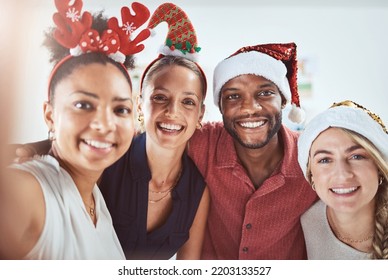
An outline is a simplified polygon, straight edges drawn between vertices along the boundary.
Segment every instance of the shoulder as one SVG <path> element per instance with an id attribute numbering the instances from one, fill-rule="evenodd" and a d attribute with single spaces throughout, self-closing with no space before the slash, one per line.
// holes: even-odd
<path id="1" fill-rule="evenodd" d="M 212 137 L 216 137 L 220 135 L 225 130 L 222 122 L 206 122 L 201 129 L 197 129 L 190 140 L 190 143 L 195 143 L 203 141 L 207 142 L 208 139 Z"/>
<path id="2" fill-rule="evenodd" d="M 192 159 L 185 153 L 184 158 L 183 175 L 188 178 L 189 178 L 190 181 L 197 185 L 202 185 L 204 189 L 205 183 L 204 179 L 203 177 L 196 165 L 194 163 Z"/>
<path id="3" fill-rule="evenodd" d="M 314 223 L 314 224 L 320 221 L 324 217 L 325 209 L 325 204 L 320 200 L 319 200 L 313 204 L 301 217 L 302 224 L 307 224 Z"/>
<path id="4" fill-rule="evenodd" d="M 36 177 L 27 171 L 9 168 L 3 182 L 0 187 L 0 212 L 3 214 L 0 220 L 0 226 L 3 237 L 7 236 L 7 246 L 12 247 L 8 254 L 16 258 L 20 258 L 26 255 L 38 239 L 42 231 L 45 219 L 45 202 L 43 192 L 40 184 Z"/>
<path id="5" fill-rule="evenodd" d="M 49 174 L 57 175 L 60 171 L 60 167 L 58 162 L 53 157 L 49 156 L 39 156 L 30 161 L 20 164 L 14 164 L 8 167 L 7 172 L 7 176 L 10 181 L 14 186 L 9 187 L 14 191 L 21 191 L 24 193 L 28 193 L 32 194 L 42 190 L 42 178 L 46 177 L 48 173 Z"/>
<path id="6" fill-rule="evenodd" d="M 283 124 L 281 130 L 281 135 L 282 135 L 284 140 L 290 143 L 295 144 L 297 143 L 300 133 L 301 132 L 292 130 L 284 125 Z"/>

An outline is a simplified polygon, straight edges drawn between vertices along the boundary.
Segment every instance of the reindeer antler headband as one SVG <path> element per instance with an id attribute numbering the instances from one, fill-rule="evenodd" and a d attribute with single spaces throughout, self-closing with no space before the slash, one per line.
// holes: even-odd
<path id="1" fill-rule="evenodd" d="M 54 37 L 58 43 L 65 47 L 70 49 L 71 55 L 75 56 L 89 52 L 100 52 L 108 55 L 118 62 L 123 63 L 125 59 L 125 55 L 129 55 L 137 53 L 143 50 L 145 45 L 139 44 L 150 36 L 150 29 L 143 30 L 132 40 L 133 33 L 149 19 L 150 13 L 147 7 L 139 3 L 135 2 L 130 5 L 135 15 L 132 15 L 128 7 L 122 7 L 121 12 L 122 22 L 122 26 L 119 26 L 117 18 L 113 17 L 108 20 L 108 29 L 101 34 L 91 28 L 92 24 L 92 15 L 88 12 L 82 12 L 82 0 L 55 0 L 55 4 L 58 10 L 53 16 L 53 20 L 57 27 L 54 32 Z"/>
<path id="2" fill-rule="evenodd" d="M 108 28 L 102 32 L 102 34 L 92 28 L 93 17 L 88 11 L 82 12 L 82 8 L 83 4 L 82 0 L 55 0 L 55 4 L 58 11 L 53 16 L 53 20 L 57 27 L 54 31 L 53 36 L 56 41 L 61 45 L 69 49 L 70 55 L 58 62 L 51 74 L 50 81 L 57 70 L 63 63 L 72 57 L 92 52 L 96 52 L 105 54 L 115 61 L 121 64 L 125 62 L 126 55 L 130 55 L 138 53 L 144 49 L 144 45 L 140 43 L 147 39 L 151 34 L 150 30 L 146 28 L 140 31 L 134 39 L 134 32 L 145 23 L 150 18 L 150 13 L 147 7 L 140 3 L 134 2 L 131 6 L 133 15 L 128 7 L 122 7 L 121 11 L 122 25 L 120 26 L 117 17 L 110 17 L 107 22 Z"/>

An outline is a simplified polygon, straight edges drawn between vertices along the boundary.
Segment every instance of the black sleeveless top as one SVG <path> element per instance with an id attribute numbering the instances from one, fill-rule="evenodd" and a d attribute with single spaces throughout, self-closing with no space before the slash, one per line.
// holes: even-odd
<path id="1" fill-rule="evenodd" d="M 147 232 L 148 185 L 151 177 L 146 154 L 146 137 L 144 133 L 135 137 L 130 148 L 122 158 L 104 171 L 99 185 L 113 220 L 113 224 L 127 259 L 170 259 L 188 239 L 190 230 L 205 187 L 204 179 L 190 158 L 184 153 L 183 158 L 183 167 L 180 179 L 171 193 L 173 203 L 172 212 L 163 225 L 151 232 Z M 163 159 L 160 159 L 160 164 L 163 164 Z"/>

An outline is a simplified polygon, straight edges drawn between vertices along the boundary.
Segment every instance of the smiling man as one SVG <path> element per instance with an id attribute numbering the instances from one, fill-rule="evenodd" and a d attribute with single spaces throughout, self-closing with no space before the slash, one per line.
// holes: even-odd
<path id="1" fill-rule="evenodd" d="M 316 196 L 305 179 L 297 161 L 297 133 L 290 130 L 282 124 L 282 110 L 289 101 L 293 105 L 288 118 L 294 122 L 301 122 L 303 117 L 300 108 L 296 79 L 297 69 L 296 46 L 293 42 L 289 44 L 268 44 L 242 48 L 232 55 L 218 64 L 214 72 L 214 102 L 220 109 L 224 123 L 208 123 L 190 139 L 189 152 L 206 181 L 211 194 L 211 204 L 205 241 L 202 255 L 202 259 L 306 259 L 305 243 L 300 223 L 300 216 L 315 201 Z"/>

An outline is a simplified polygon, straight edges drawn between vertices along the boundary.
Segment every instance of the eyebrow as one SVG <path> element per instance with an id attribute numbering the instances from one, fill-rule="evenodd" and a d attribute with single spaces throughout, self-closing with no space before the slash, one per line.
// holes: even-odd
<path id="1" fill-rule="evenodd" d="M 193 92 L 187 91 L 188 92 L 183 92 L 184 95 L 189 96 L 194 96 L 198 98 L 199 100 L 200 98 L 197 94 Z M 170 92 L 169 90 L 163 87 L 155 87 L 154 90 L 160 90 Z"/>
<path id="2" fill-rule="evenodd" d="M 258 88 L 260 89 L 271 88 L 269 87 L 274 88 L 278 89 L 278 88 L 275 84 L 271 82 L 269 82 L 261 84 Z M 232 87 L 227 87 L 222 89 L 222 92 L 229 91 L 233 91 L 238 90 L 238 88 Z"/>
<path id="3" fill-rule="evenodd" d="M 357 144 L 352 146 L 351 146 L 346 149 L 346 150 L 344 151 L 348 153 L 358 149 L 363 149 L 363 147 Z M 314 157 L 319 154 L 331 154 L 333 153 L 329 151 L 324 149 L 320 149 L 322 150 L 318 150 L 313 154 L 313 158 Z"/>
<path id="4" fill-rule="evenodd" d="M 72 92 L 71 95 L 74 94 L 80 94 L 85 95 L 92 98 L 97 99 L 99 99 L 98 95 L 96 95 L 96 94 L 84 91 L 74 91 L 76 92 Z M 116 96 L 111 100 L 118 102 L 122 102 L 129 101 L 133 103 L 132 98 L 128 97 L 129 98 L 124 98 Z"/>
<path id="5" fill-rule="evenodd" d="M 184 95 L 189 96 L 195 96 L 199 101 L 200 98 L 196 93 L 192 92 L 184 92 Z"/>

